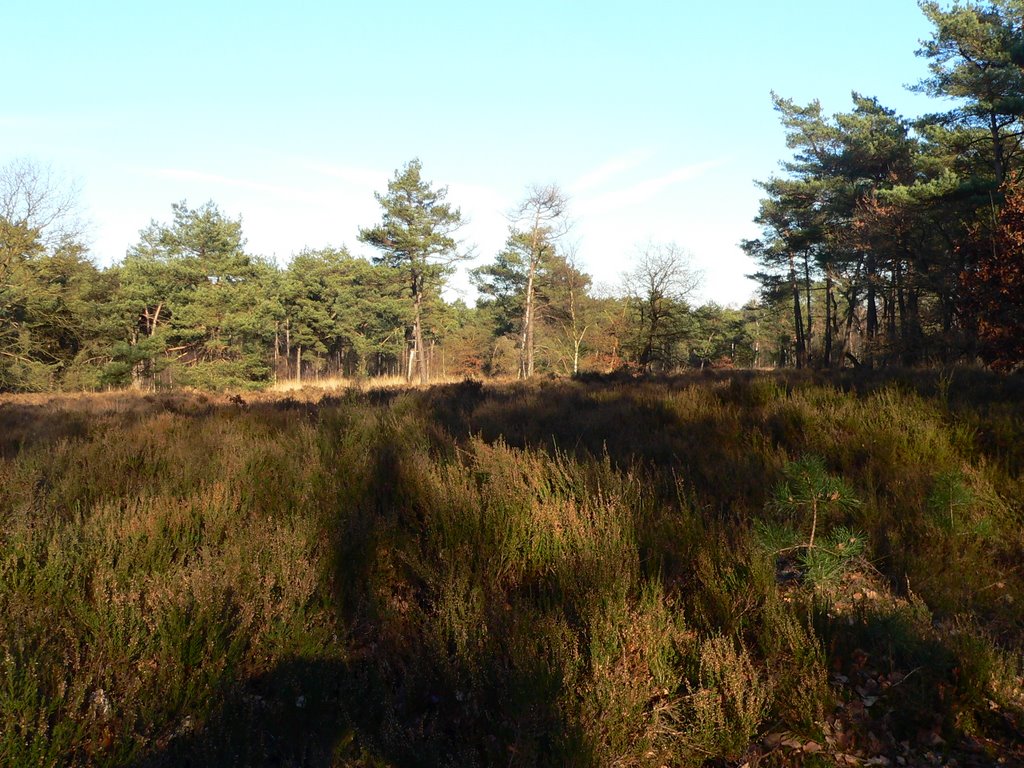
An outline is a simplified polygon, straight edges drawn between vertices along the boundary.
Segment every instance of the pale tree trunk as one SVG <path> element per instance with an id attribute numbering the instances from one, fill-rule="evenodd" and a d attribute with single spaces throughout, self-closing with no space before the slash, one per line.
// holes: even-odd
<path id="1" fill-rule="evenodd" d="M 151 316 L 147 315 L 147 319 L 149 322 L 149 336 L 151 337 L 155 336 L 156 331 L 162 309 L 162 303 L 159 303 Z"/>
<path id="2" fill-rule="evenodd" d="M 579 369 L 579 361 L 583 339 L 589 326 L 585 324 L 582 329 L 579 328 L 580 322 L 575 278 L 570 270 L 569 275 L 569 307 L 573 346 L 573 357 L 572 374 L 577 376 Z M 574 269 L 576 265 L 567 262 L 569 267 Z"/>
<path id="3" fill-rule="evenodd" d="M 413 329 L 413 335 L 415 362 L 416 369 L 418 373 L 420 384 L 426 385 L 428 382 L 428 374 L 425 361 L 422 328 L 422 320 L 421 316 L 422 304 L 422 293 L 417 290 L 414 300 L 415 311 Z"/>
<path id="4" fill-rule="evenodd" d="M 565 232 L 565 224 L 551 229 L 555 222 L 561 221 L 565 210 L 566 200 L 557 186 L 551 185 L 544 187 L 533 187 L 528 198 L 519 209 L 519 221 L 528 220 L 530 224 L 530 243 L 527 282 L 524 299 L 524 308 L 520 344 L 519 378 L 533 377 L 535 370 L 535 330 L 537 313 L 536 300 L 536 284 L 545 242 L 550 245 Z"/>
<path id="5" fill-rule="evenodd" d="M 148 367 L 144 364 L 137 363 L 133 368 L 132 376 L 133 382 L 133 388 L 141 388 L 144 373 L 148 370 L 151 388 L 155 390 L 155 356 L 151 356 L 148 360 Z M 149 338 L 153 338 L 157 331 L 163 306 L 161 301 L 152 312 L 147 308 L 143 309 L 142 316 L 145 321 L 146 334 Z M 138 342 L 138 332 L 133 332 L 131 346 L 136 346 Z"/>
<path id="6" fill-rule="evenodd" d="M 805 352 L 809 360 L 812 356 L 812 344 L 813 332 L 812 309 L 810 262 L 810 258 L 805 255 L 804 260 L 804 272 L 806 311 Z"/>
<path id="7" fill-rule="evenodd" d="M 524 311 L 522 325 L 519 378 L 528 378 L 533 375 L 534 367 L 533 349 L 534 345 L 534 322 L 535 280 L 538 261 L 538 249 L 539 233 L 537 229 L 538 224 L 535 223 L 530 255 L 526 290 L 524 300 Z"/>
<path id="8" fill-rule="evenodd" d="M 142 379 L 144 370 L 142 363 L 137 361 L 133 365 L 131 369 L 131 388 L 139 391 L 142 387 Z M 138 344 L 138 329 L 132 331 L 130 344 L 134 347 Z"/>
<path id="9" fill-rule="evenodd" d="M 587 329 L 586 325 L 579 334 L 574 336 L 574 346 L 573 365 L 572 369 L 573 375 L 577 375 L 579 371 L 579 362 L 581 351 L 582 342 Z"/>
<path id="10" fill-rule="evenodd" d="M 285 326 L 285 361 L 286 369 L 285 374 L 286 378 L 291 378 L 290 366 L 291 354 L 290 331 L 290 319 L 287 319 Z"/>
<path id="11" fill-rule="evenodd" d="M 755 323 L 755 334 L 753 348 L 753 366 L 755 369 L 759 367 L 760 363 L 760 324 L 759 319 L 755 316 L 754 325 Z"/>

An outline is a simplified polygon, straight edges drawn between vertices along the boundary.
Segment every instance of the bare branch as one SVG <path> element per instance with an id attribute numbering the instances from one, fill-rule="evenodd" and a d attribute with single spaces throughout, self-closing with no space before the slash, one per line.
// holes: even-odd
<path id="1" fill-rule="evenodd" d="M 555 183 L 529 185 L 526 198 L 506 216 L 513 228 L 534 232 L 544 230 L 547 241 L 554 242 L 572 229 L 573 223 L 567 216 L 569 199 Z"/>
<path id="2" fill-rule="evenodd" d="M 41 244 L 48 249 L 52 249 L 62 242 L 79 239 L 84 235 L 86 227 L 80 217 L 79 194 L 78 184 L 63 178 L 47 166 L 39 164 L 29 158 L 17 158 L 0 169 L 0 216 L 12 224 L 23 225 L 38 231 Z"/>

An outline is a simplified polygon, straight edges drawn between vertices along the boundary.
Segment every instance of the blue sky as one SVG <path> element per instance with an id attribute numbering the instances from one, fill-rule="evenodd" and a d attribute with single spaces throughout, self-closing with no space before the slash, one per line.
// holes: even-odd
<path id="1" fill-rule="evenodd" d="M 374 196 L 407 160 L 420 157 L 427 180 L 449 187 L 449 198 L 472 220 L 461 233 L 483 263 L 501 247 L 508 227 L 504 215 L 533 183 L 556 182 L 569 194 L 578 256 L 597 281 L 613 286 L 644 241 L 672 241 L 689 250 L 706 279 L 699 298 L 741 304 L 756 288 L 742 277 L 753 269 L 737 243 L 754 235 L 759 191 L 753 180 L 770 177 L 787 154 L 769 91 L 805 102 L 818 97 L 829 112 L 849 110 L 851 89 L 875 97 L 907 116 L 941 108 L 902 87 L 925 76 L 926 64 L 913 53 L 931 31 L 914 0 L 775 0 L 691 3 L 687 2 L 439 2 L 60 2 L 8 0 L 0 11 L 5 92 L 0 102 L 0 164 L 26 155 L 79 182 L 96 262 L 116 263 L 150 220 L 167 221 L 174 201 L 215 202 L 228 216 L 242 216 L 249 250 L 285 262 L 297 250 L 331 244 L 367 254 L 356 238 L 358 229 L 380 219 Z M 454 286 L 472 296 L 463 277 Z"/>

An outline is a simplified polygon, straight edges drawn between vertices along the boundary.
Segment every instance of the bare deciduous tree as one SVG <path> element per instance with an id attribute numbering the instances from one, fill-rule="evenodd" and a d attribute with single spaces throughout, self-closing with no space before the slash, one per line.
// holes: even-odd
<path id="1" fill-rule="evenodd" d="M 658 243 L 650 242 L 640 248 L 635 267 L 624 276 L 625 293 L 633 311 L 635 322 L 635 359 L 643 371 L 649 372 L 658 368 L 668 368 L 675 362 L 673 347 L 681 336 L 680 320 L 687 310 L 686 301 L 695 293 L 702 279 L 702 274 L 692 267 L 690 254 L 674 243 Z"/>
<path id="2" fill-rule="evenodd" d="M 47 249 L 52 249 L 63 242 L 80 239 L 85 234 L 85 226 L 80 216 L 78 185 L 62 177 L 49 167 L 27 158 L 16 158 L 0 168 L 0 217 L 12 225 L 35 231 L 40 245 Z"/>
<path id="3" fill-rule="evenodd" d="M 576 245 L 565 249 L 564 255 L 559 259 L 553 274 L 553 281 L 559 293 L 560 305 L 556 313 L 556 319 L 560 329 L 560 333 L 570 352 L 571 364 L 566 367 L 568 372 L 575 375 L 579 372 L 579 364 L 585 336 L 590 328 L 589 310 L 592 300 L 588 294 L 592 279 L 581 270 Z"/>
<path id="4" fill-rule="evenodd" d="M 537 312 L 536 287 L 538 272 L 545 257 L 554 249 L 556 241 L 570 229 L 571 223 L 566 217 L 568 199 L 556 184 L 530 186 L 527 197 L 511 215 L 513 234 L 521 235 L 527 247 L 526 282 L 524 291 L 523 314 L 520 336 L 520 356 L 519 377 L 524 378 L 532 377 L 534 371 L 535 328 Z"/>

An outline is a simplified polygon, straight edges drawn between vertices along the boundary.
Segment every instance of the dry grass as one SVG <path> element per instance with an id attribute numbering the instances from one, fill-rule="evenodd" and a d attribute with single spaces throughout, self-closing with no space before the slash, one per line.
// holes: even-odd
<path id="1" fill-rule="evenodd" d="M 422 385 L 417 382 L 411 382 L 401 376 L 380 376 L 355 378 L 337 377 L 323 377 L 312 380 L 286 380 L 277 382 L 269 386 L 265 391 L 271 395 L 288 394 L 299 392 L 315 392 L 336 393 L 351 389 L 362 391 L 369 391 L 383 389 L 421 389 L 426 387 L 457 383 L 461 378 L 454 377 L 444 378 L 436 378 L 428 385 Z"/>
<path id="2" fill-rule="evenodd" d="M 230 397 L 197 393 L 22 396 L 0 399 L 0 763 L 15 766 L 60 765 L 684 765 L 758 759 L 764 734 L 782 729 L 807 741 L 851 729 L 843 750 L 868 733 L 885 748 L 937 734 L 954 757 L 968 743 L 1009 753 L 1022 731 L 1021 654 L 1024 601 L 1022 509 L 1021 405 L 997 379 L 931 392 L 927 379 L 835 381 L 736 373 L 647 382 L 456 383 L 424 389 L 361 385 Z M 795 460 L 813 455 L 862 503 L 821 508 L 821 540 L 845 526 L 865 533 L 863 557 L 835 582 L 814 581 L 758 544 L 755 524 L 778 521 L 768 495 Z M 852 686 L 899 680 L 849 717 L 861 695 Z"/>

